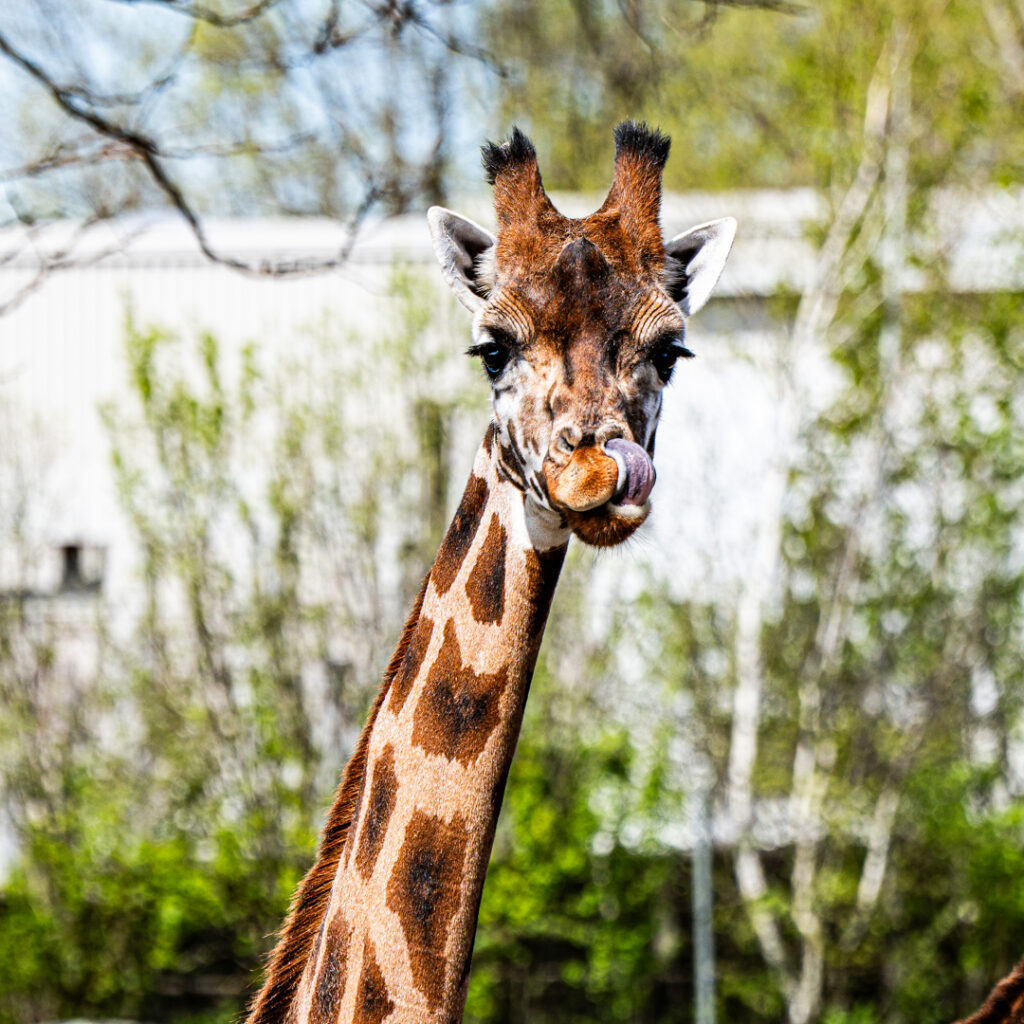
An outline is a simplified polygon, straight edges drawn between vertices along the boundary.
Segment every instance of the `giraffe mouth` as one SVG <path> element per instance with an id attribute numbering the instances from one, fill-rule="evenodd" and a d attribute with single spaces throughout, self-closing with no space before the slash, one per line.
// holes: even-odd
<path id="1" fill-rule="evenodd" d="M 638 507 L 646 505 L 655 482 L 656 474 L 648 453 L 640 446 L 623 438 L 613 438 L 602 444 L 577 449 L 563 466 L 546 465 L 544 472 L 548 493 L 553 502 L 564 510 L 582 513 L 609 507 Z"/>
<path id="2" fill-rule="evenodd" d="M 585 544 L 601 547 L 614 546 L 628 538 L 648 517 L 651 507 L 649 500 L 656 476 L 650 457 L 639 445 L 621 438 L 606 441 L 602 448 L 594 447 L 578 450 L 564 468 L 546 470 L 549 495 L 563 511 L 567 524 Z"/>

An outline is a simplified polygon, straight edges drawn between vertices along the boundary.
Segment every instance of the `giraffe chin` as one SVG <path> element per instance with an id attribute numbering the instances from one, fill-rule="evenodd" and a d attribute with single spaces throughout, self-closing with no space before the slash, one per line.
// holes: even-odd
<path id="1" fill-rule="evenodd" d="M 651 503 L 648 499 L 642 504 L 614 504 L 610 502 L 593 509 L 581 512 L 569 510 L 564 511 L 566 522 L 575 535 L 584 543 L 596 547 L 612 547 L 625 541 L 645 522 L 651 511 Z"/>

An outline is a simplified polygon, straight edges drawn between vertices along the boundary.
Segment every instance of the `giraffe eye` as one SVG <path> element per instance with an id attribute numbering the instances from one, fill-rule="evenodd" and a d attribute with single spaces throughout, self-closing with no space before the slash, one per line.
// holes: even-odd
<path id="1" fill-rule="evenodd" d="M 507 349 L 496 343 L 492 343 L 483 347 L 479 354 L 489 377 L 494 380 L 507 365 L 509 358 L 509 353 Z"/>
<path id="2" fill-rule="evenodd" d="M 678 336 L 672 335 L 658 342 L 652 352 L 650 359 L 661 381 L 667 384 L 672 378 L 676 361 L 679 357 L 690 358 L 694 355 L 682 342 Z"/>
<path id="3" fill-rule="evenodd" d="M 469 354 L 479 357 L 490 380 L 494 381 L 498 378 L 507 365 L 511 357 L 513 342 L 505 333 L 490 329 L 484 339 L 469 350 Z"/>

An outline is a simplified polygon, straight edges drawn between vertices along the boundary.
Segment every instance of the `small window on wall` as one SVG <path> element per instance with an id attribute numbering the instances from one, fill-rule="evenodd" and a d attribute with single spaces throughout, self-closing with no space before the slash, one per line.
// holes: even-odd
<path id="1" fill-rule="evenodd" d="M 102 585 L 106 552 L 104 547 L 76 542 L 69 542 L 59 546 L 61 565 L 61 578 L 59 588 L 60 593 L 86 593 L 98 591 Z"/>

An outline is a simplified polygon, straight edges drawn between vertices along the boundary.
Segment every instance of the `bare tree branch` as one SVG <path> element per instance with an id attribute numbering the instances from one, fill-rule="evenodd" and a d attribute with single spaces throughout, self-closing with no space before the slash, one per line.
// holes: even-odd
<path id="1" fill-rule="evenodd" d="M 793 16 L 801 16 L 807 13 L 809 9 L 806 5 L 785 0 L 700 0 L 706 6 L 706 11 L 698 26 L 698 33 L 707 32 L 716 21 L 722 8 L 755 9 L 760 9 Z"/>
<path id="2" fill-rule="evenodd" d="M 761 644 L 765 605 L 780 567 L 784 493 L 789 469 L 785 454 L 773 473 L 766 516 L 760 524 L 757 551 L 738 603 L 736 643 L 736 684 L 729 758 L 729 809 L 740 836 L 733 862 L 737 883 L 765 961 L 776 973 L 786 1001 L 790 1024 L 806 1024 L 818 1014 L 824 978 L 825 935 L 815 904 L 819 839 L 815 825 L 820 822 L 835 752 L 829 732 L 821 724 L 822 682 L 839 657 L 853 605 L 851 599 L 862 524 L 869 504 L 877 499 L 890 442 L 883 421 L 874 430 L 876 464 L 863 493 L 818 624 L 812 654 L 798 680 L 799 734 L 793 757 L 790 817 L 797 831 L 792 872 L 790 917 L 800 939 L 797 972 L 790 966 L 779 926 L 764 899 L 767 887 L 760 855 L 749 839 L 752 804 L 751 782 L 756 757 L 763 675 Z M 871 250 L 850 245 L 874 200 L 891 145 L 906 145 L 906 137 L 890 140 L 892 131 L 904 132 L 906 125 L 892 123 L 896 80 L 904 73 L 909 34 L 896 30 L 880 56 L 866 98 L 861 159 L 833 219 L 820 252 L 816 276 L 801 297 L 791 334 L 786 368 L 797 365 L 807 348 L 833 324 L 852 259 L 867 260 Z M 858 902 L 868 914 L 881 887 L 895 806 L 888 797 L 877 804 L 874 837 L 864 868 Z M 780 427 L 783 438 L 793 436 L 802 404 L 796 397 L 790 370 L 780 372 L 781 408 L 791 411 Z M 894 220 L 893 203 L 907 200 L 903 197 L 883 197 L 883 228 L 901 230 Z M 887 189 L 900 188 L 899 175 L 890 173 L 886 180 Z"/>
<path id="3" fill-rule="evenodd" d="M 886 871 L 892 833 L 899 802 L 899 792 L 894 786 L 886 786 L 878 797 L 868 830 L 867 848 L 858 885 L 854 915 L 850 919 L 839 941 L 840 948 L 850 950 L 856 947 L 862 939 L 880 895 Z"/>
<path id="4" fill-rule="evenodd" d="M 345 263 L 364 219 L 374 207 L 399 213 L 422 200 L 444 201 L 451 168 L 445 142 L 454 66 L 450 55 L 482 65 L 497 76 L 504 72 L 484 49 L 459 34 L 448 3 L 425 0 L 363 0 L 350 4 L 331 2 L 321 25 L 311 24 L 296 5 L 274 0 L 242 0 L 231 13 L 193 0 L 109 0 L 114 3 L 168 10 L 225 31 L 226 50 L 204 51 L 190 34 L 161 72 L 136 89 L 114 90 L 91 84 L 85 70 L 65 74 L 4 26 L 0 30 L 0 54 L 50 97 L 63 118 L 36 157 L 13 161 L 0 172 L 0 183 L 19 186 L 7 196 L 32 209 L 34 219 L 50 219 L 85 206 L 84 219 L 113 216 L 155 201 L 172 208 L 188 227 L 201 253 L 213 262 L 250 275 L 284 277 L 327 272 Z M 204 219 L 211 204 L 248 211 L 269 202 L 276 212 L 332 217 L 339 223 L 345 240 L 332 255 L 299 259 L 260 259 L 224 250 L 210 237 Z M 351 74 L 339 74 L 336 53 L 349 43 L 378 44 L 383 36 L 396 69 L 424 86 L 399 110 L 391 94 L 383 101 L 365 88 L 366 45 L 354 54 Z M 202 166 L 191 170 L 181 161 L 245 159 L 238 188 L 226 185 L 234 175 L 210 176 Z M 62 66 L 79 64 L 73 51 L 77 39 L 67 36 Z M 194 71 L 212 75 L 213 88 L 192 89 Z M 259 125 L 234 137 L 218 128 L 233 123 Z M 257 89 L 240 88 L 240 78 L 253 74 Z M 262 140 L 249 134 L 271 135 L 276 126 L 283 137 Z"/>
<path id="5" fill-rule="evenodd" d="M 31 162 L 5 170 L 0 171 L 0 182 L 11 182 L 43 175 L 52 171 L 71 167 L 87 165 L 91 166 L 110 161 L 121 161 L 135 158 L 135 153 L 131 148 L 116 142 L 111 142 L 87 148 L 76 148 L 61 143 L 49 154 Z"/>
<path id="6" fill-rule="evenodd" d="M 486 49 L 474 45 L 465 40 L 460 40 L 452 32 L 443 32 L 431 24 L 412 3 L 405 3 L 403 7 L 403 12 L 409 23 L 423 33 L 441 43 L 449 51 L 456 54 L 469 57 L 483 64 L 489 69 L 502 76 L 506 73 Z"/>
<path id="7" fill-rule="evenodd" d="M 98 223 L 98 217 L 77 226 L 69 239 L 57 249 L 42 256 L 35 246 L 36 265 L 30 278 L 12 293 L 0 300 L 0 317 L 15 309 L 40 288 L 52 274 L 71 267 L 86 267 L 96 265 L 120 251 L 144 230 L 139 226 L 116 242 L 84 257 L 76 255 L 77 247 L 88 231 Z M 9 263 L 17 257 L 17 251 L 12 251 L 0 257 L 0 266 Z M 35 238 L 34 225 L 26 225 L 30 228 L 29 242 Z"/>
<path id="8" fill-rule="evenodd" d="M 809 9 L 807 5 L 786 0 L 702 0 L 707 6 L 718 7 L 729 7 L 749 9 L 760 9 L 793 15 L 802 15 L 808 13 Z"/>
<path id="9" fill-rule="evenodd" d="M 134 6 L 142 4 L 151 4 L 210 24 L 220 28 L 231 28 L 257 19 L 281 1 L 279 0 L 258 0 L 235 15 L 224 15 L 204 5 L 184 0 L 107 0 L 111 2 Z"/>
<path id="10" fill-rule="evenodd" d="M 60 107 L 71 117 L 84 123 L 98 133 L 119 143 L 138 158 L 147 169 L 152 180 L 188 225 L 202 253 L 213 262 L 254 276 L 290 276 L 324 272 L 343 264 L 354 242 L 355 230 L 376 197 L 372 188 L 350 222 L 350 239 L 335 257 L 321 260 L 302 260 L 249 262 L 216 251 L 209 241 L 198 213 L 166 169 L 163 155 L 154 140 L 139 132 L 123 127 L 95 111 L 81 106 L 78 93 L 62 87 L 53 81 L 39 65 L 16 50 L 4 35 L 0 32 L 0 50 L 44 87 Z"/>

